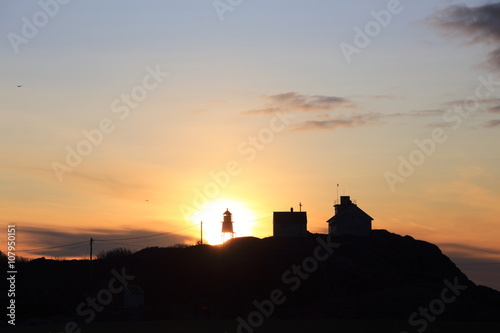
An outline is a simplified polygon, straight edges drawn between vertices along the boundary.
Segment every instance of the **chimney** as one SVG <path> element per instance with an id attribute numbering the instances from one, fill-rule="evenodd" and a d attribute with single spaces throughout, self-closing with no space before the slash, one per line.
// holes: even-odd
<path id="1" fill-rule="evenodd" d="M 347 205 L 351 203 L 350 196 L 341 196 L 340 199 L 340 204 L 343 205 Z"/>
<path id="2" fill-rule="evenodd" d="M 341 196 L 340 199 L 340 204 L 338 204 L 334 205 L 335 211 L 335 215 L 339 213 L 353 202 L 350 200 L 350 196 Z"/>

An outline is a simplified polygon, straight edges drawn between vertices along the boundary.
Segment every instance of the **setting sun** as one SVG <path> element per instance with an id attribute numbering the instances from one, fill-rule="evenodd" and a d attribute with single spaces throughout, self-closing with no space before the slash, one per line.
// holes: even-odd
<path id="1" fill-rule="evenodd" d="M 190 220 L 195 223 L 203 222 L 203 241 L 209 244 L 214 245 L 222 243 L 222 227 L 221 223 L 223 219 L 223 214 L 227 208 L 232 214 L 234 237 L 253 236 L 253 229 L 256 219 L 254 212 L 246 207 L 245 203 L 240 202 L 229 199 L 219 199 L 211 202 L 195 214 L 190 217 Z"/>

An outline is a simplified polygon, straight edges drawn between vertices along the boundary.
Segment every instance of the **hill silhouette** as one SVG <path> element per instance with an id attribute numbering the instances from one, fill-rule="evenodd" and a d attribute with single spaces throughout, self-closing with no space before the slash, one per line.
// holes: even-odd
<path id="1" fill-rule="evenodd" d="M 110 302 L 94 313 L 92 320 L 153 319 L 237 319 L 246 323 L 268 317 L 276 319 L 354 319 L 401 320 L 414 330 L 436 320 L 500 321 L 500 292 L 487 287 L 475 285 L 433 244 L 381 230 L 373 230 L 369 237 L 343 236 L 330 239 L 327 235 L 312 234 L 305 238 L 287 239 L 246 237 L 233 239 L 220 246 L 199 245 L 185 248 L 147 248 L 133 254 L 91 261 L 85 260 L 60 261 L 39 259 L 19 264 L 16 301 L 18 305 L 17 323 L 61 322 L 72 320 L 78 323 L 90 319 L 90 312 L 76 311 L 90 297 L 104 298 L 102 291 L 110 289 L 112 279 L 120 274 L 128 277 L 127 283 L 140 286 L 144 292 L 144 307 L 139 309 L 123 308 L 123 293 L 112 291 Z M 119 290 L 116 283 L 111 290 Z"/>

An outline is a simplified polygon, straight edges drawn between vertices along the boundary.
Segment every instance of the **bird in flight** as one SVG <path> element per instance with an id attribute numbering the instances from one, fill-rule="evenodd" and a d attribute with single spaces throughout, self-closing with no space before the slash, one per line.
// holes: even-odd
<path id="1" fill-rule="evenodd" d="M 17 85 L 18 88 L 23 87 L 23 85 Z"/>

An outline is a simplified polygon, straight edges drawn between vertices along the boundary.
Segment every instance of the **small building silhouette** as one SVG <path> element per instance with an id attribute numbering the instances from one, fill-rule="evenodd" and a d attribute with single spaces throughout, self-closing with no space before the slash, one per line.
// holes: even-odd
<path id="1" fill-rule="evenodd" d="M 329 234 L 333 236 L 347 235 L 368 236 L 370 233 L 372 226 L 372 218 L 362 210 L 354 203 L 351 200 L 349 196 L 340 196 L 340 204 L 334 204 L 335 211 L 335 215 L 326 222 L 329 224 Z"/>
<path id="2" fill-rule="evenodd" d="M 294 212 L 292 207 L 289 212 L 273 212 L 273 236 L 281 238 L 293 237 L 297 238 L 300 237 L 306 237 L 308 233 L 307 228 L 307 219 L 306 212 Z"/>
<path id="3" fill-rule="evenodd" d="M 223 214 L 222 228 L 221 233 L 221 238 L 222 242 L 227 241 L 225 240 L 230 239 L 234 238 L 233 223 L 232 218 L 232 214 L 227 208 L 226 210 Z"/>

